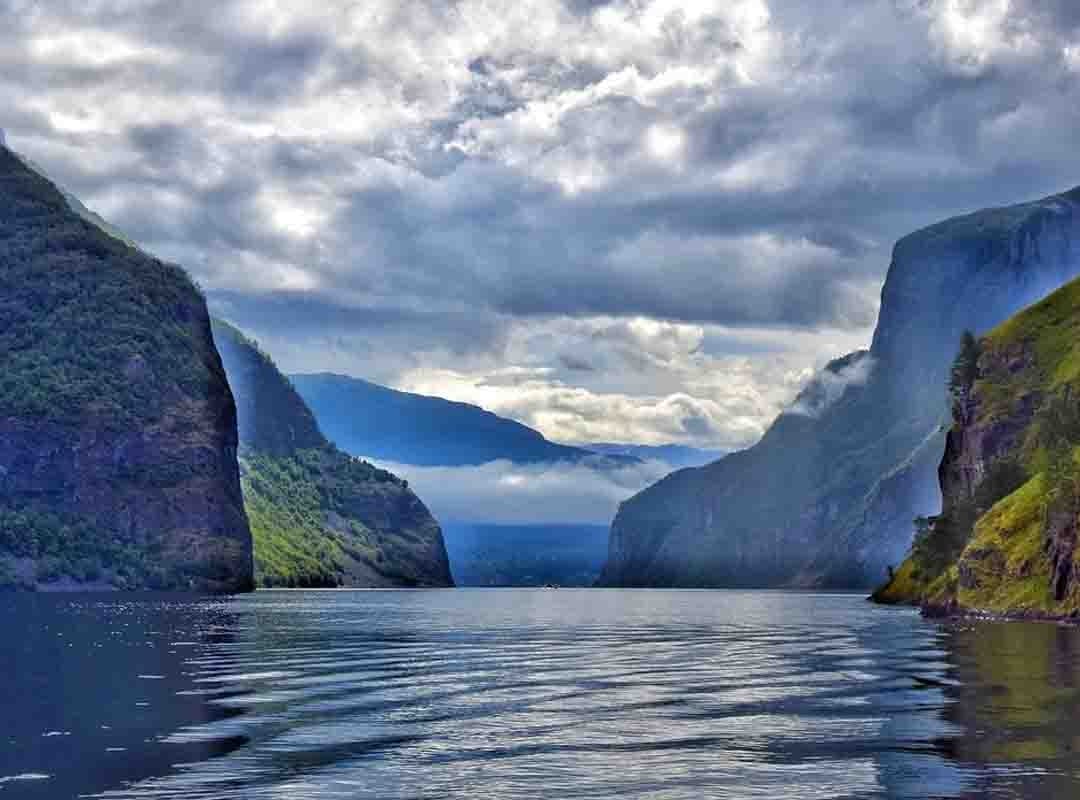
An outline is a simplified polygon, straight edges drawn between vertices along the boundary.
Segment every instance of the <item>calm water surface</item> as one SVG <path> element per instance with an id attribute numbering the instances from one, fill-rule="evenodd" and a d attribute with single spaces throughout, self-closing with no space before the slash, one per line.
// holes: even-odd
<path id="1" fill-rule="evenodd" d="M 876 608 L 854 595 L 742 592 L 580 590 L 467 590 L 419 592 L 263 592 L 239 599 L 207 600 L 157 596 L 0 596 L 0 798 L 235 798 L 657 798 L 1080 798 L 1080 629 L 1031 624 L 936 624 L 908 610 Z"/>

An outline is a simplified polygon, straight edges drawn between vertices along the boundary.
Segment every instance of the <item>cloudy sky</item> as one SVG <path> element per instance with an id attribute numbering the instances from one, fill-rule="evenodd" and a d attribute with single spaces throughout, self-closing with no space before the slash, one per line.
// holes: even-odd
<path id="1" fill-rule="evenodd" d="M 1080 183 L 1080 3 L 1066 0 L 377 0 L 318 4 L 305 0 L 71 0 L 0 0 L 0 123 L 12 144 L 149 250 L 187 266 L 206 290 L 215 309 L 260 339 L 288 371 L 332 370 L 485 405 L 565 441 L 611 440 L 733 448 L 754 440 L 815 366 L 868 342 L 894 238 L 952 213 L 1045 195 Z"/>

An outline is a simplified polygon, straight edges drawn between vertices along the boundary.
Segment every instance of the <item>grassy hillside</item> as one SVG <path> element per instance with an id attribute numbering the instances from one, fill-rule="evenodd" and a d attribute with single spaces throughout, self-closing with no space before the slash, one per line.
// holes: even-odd
<path id="1" fill-rule="evenodd" d="M 262 586 L 416 586 L 447 585 L 448 581 L 434 558 L 424 556 L 442 536 L 437 526 L 402 483 L 391 474 L 354 459 L 329 446 L 300 450 L 285 458 L 247 451 L 241 458 L 245 503 L 255 542 L 256 579 Z M 394 509 L 404 500 L 407 505 L 396 524 L 377 524 L 378 513 L 365 515 L 357 509 L 357 498 L 364 498 L 363 505 L 384 506 L 387 522 L 394 516 Z"/>
<path id="2" fill-rule="evenodd" d="M 917 538 L 910 556 L 875 598 L 884 602 L 915 602 L 938 608 L 1043 616 L 1080 614 L 1080 550 L 1076 547 L 1080 508 L 1080 281 L 1075 281 L 996 328 L 980 341 L 977 366 L 969 384 L 955 388 L 954 421 L 941 470 L 944 510 Z"/>
<path id="3" fill-rule="evenodd" d="M 402 479 L 339 450 L 322 435 L 309 408 L 266 353 L 233 326 L 215 319 L 214 332 L 237 401 L 242 486 L 254 541 L 256 581 L 262 586 L 316 587 L 353 586 L 444 586 L 452 583 L 441 531 L 427 510 Z"/>

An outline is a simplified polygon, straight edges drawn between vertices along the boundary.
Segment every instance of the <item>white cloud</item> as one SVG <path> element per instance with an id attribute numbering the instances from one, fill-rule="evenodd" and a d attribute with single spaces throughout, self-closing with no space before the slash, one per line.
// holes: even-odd
<path id="1" fill-rule="evenodd" d="M 588 318 L 570 321 L 551 320 L 542 325 L 512 326 L 496 361 L 466 369 L 458 358 L 444 358 L 442 367 L 435 367 L 437 357 L 423 357 L 424 366 L 402 372 L 397 382 L 399 388 L 475 404 L 535 427 L 551 439 L 564 442 L 615 441 L 649 444 L 677 443 L 734 450 L 753 443 L 814 372 L 806 366 L 843 354 L 864 342 L 867 332 L 841 334 L 828 346 L 816 335 L 745 330 L 733 331 L 710 326 L 664 323 L 646 319 Z M 711 353 L 710 349 L 735 349 L 745 351 L 736 355 Z"/>
<path id="2" fill-rule="evenodd" d="M 1063 49 L 1064 59 L 1069 69 L 1075 71 L 1080 71 L 1080 44 L 1067 46 Z"/>
<path id="3" fill-rule="evenodd" d="M 822 369 L 815 374 L 801 391 L 795 402 L 785 409 L 785 413 L 811 417 L 818 417 L 827 409 L 843 397 L 849 387 L 856 387 L 865 385 L 871 376 L 875 363 L 871 356 L 867 355 L 837 369 Z"/>
<path id="4" fill-rule="evenodd" d="M 617 468 L 603 467 L 586 463 L 560 463 L 529 465 L 516 465 L 506 461 L 498 461 L 474 467 L 419 467 L 411 465 L 384 463 L 379 465 L 405 478 L 440 521 L 481 522 L 500 524 L 609 524 L 619 503 L 665 475 L 671 469 L 665 463 L 651 462 Z"/>
<path id="5" fill-rule="evenodd" d="M 1038 53 L 1040 42 L 1024 24 L 1025 20 L 1015 17 L 1012 0 L 940 0 L 925 7 L 924 11 L 930 18 L 930 37 L 939 49 L 939 53 L 949 67 L 966 76 L 979 76 L 991 66 Z"/>

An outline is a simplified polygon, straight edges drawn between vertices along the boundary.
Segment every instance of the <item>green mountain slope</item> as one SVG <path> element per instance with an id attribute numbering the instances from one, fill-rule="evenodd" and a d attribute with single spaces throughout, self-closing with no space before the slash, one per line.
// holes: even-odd
<path id="1" fill-rule="evenodd" d="M 1076 546 L 1080 503 L 1080 279 L 1000 325 L 967 352 L 967 369 L 955 370 L 953 420 L 939 474 L 944 501 L 941 515 L 929 522 L 914 543 L 911 553 L 890 582 L 874 595 L 881 602 L 919 603 L 933 610 L 972 611 L 1041 616 L 1080 615 L 1080 549 Z"/>
<path id="2" fill-rule="evenodd" d="M 188 588 L 223 591 L 250 589 L 252 578 L 251 539 L 242 505 L 236 456 L 235 407 L 212 336 L 204 300 L 181 268 L 160 262 L 103 231 L 76 211 L 58 188 L 6 148 L 0 146 L 0 584 L 51 588 L 87 584 L 127 588 Z"/>
<path id="3" fill-rule="evenodd" d="M 323 436 L 309 408 L 266 353 L 231 325 L 214 320 L 214 334 L 237 401 L 243 493 L 254 539 L 256 579 L 262 586 L 361 586 L 365 587 L 452 586 L 443 536 L 437 523 L 406 483 L 388 472 L 341 452 Z"/>

